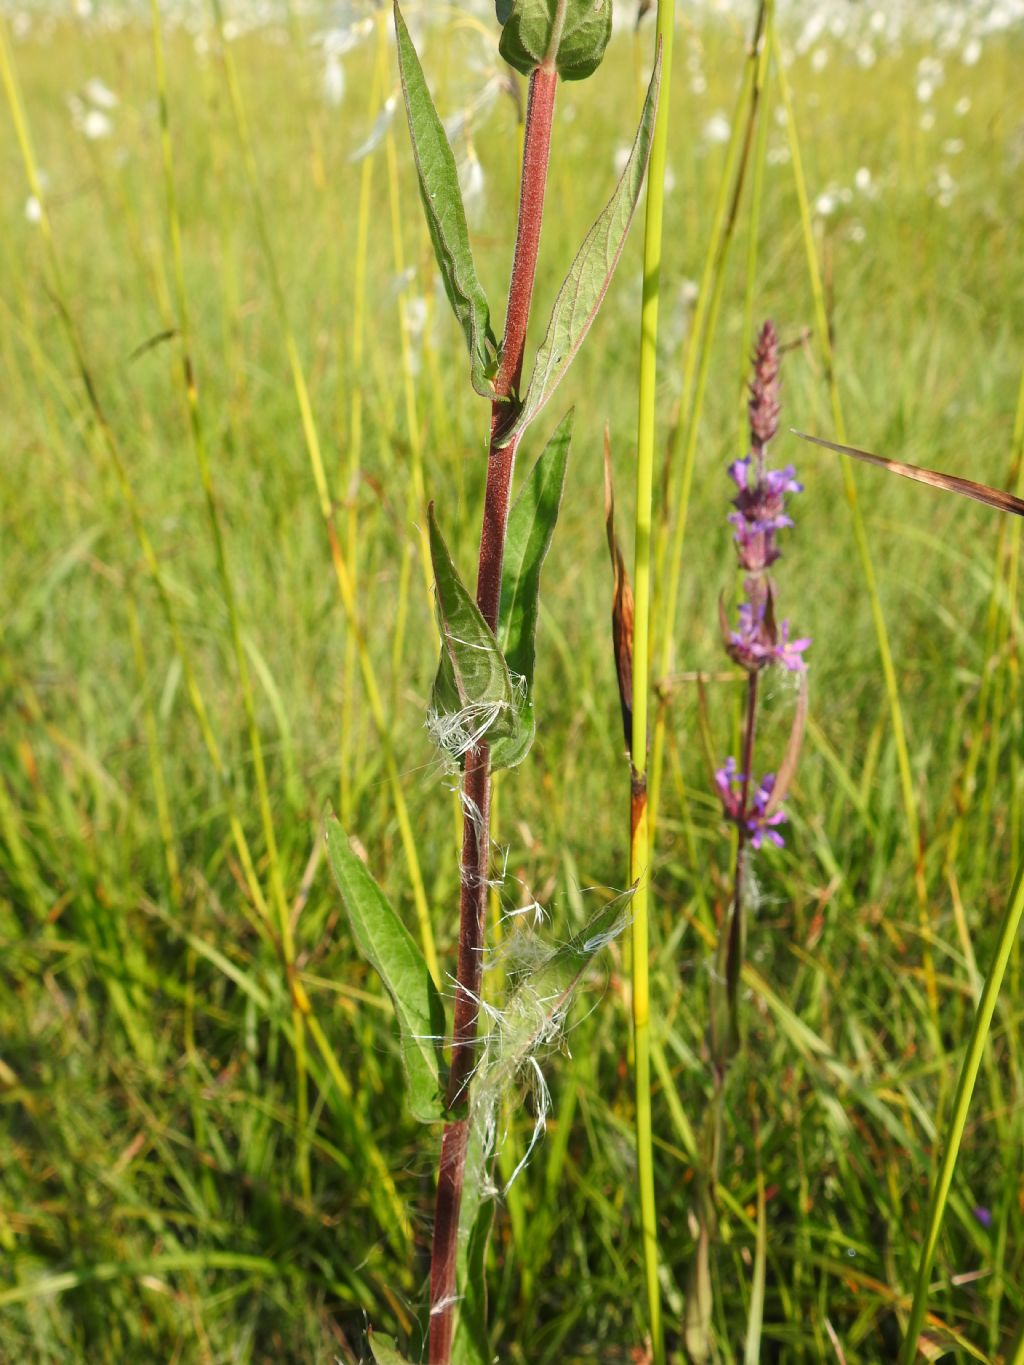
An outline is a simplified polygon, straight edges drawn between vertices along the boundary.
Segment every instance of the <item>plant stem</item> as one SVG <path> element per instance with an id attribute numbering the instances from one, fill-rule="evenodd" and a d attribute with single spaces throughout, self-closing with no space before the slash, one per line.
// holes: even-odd
<path id="1" fill-rule="evenodd" d="M 450 1115 L 459 1115 L 445 1127 L 439 1163 L 431 1269 L 429 1365 L 449 1365 L 454 1331 L 458 1235 L 470 1121 L 466 1108 L 473 1069 L 482 972 L 490 839 L 490 752 L 485 742 L 467 753 L 463 787 L 463 842 L 461 862 L 460 930 L 451 1062 L 446 1104 Z M 517 438 L 501 446 L 501 432 L 516 409 L 539 248 L 557 78 L 553 65 L 545 64 L 531 75 L 525 133 L 519 214 L 504 333 L 491 417 L 491 436 L 478 566 L 477 603 L 490 629 L 497 628 L 506 533 Z"/>
<path id="2" fill-rule="evenodd" d="M 631 951 L 633 1031 L 636 1093 L 636 1138 L 648 1324 L 654 1365 L 662 1365 L 665 1359 L 661 1317 L 650 1088 L 649 969 L 649 855 L 647 768 L 648 738 L 649 638 L 651 598 L 651 541 L 656 394 L 657 340 L 664 203 L 664 185 L 667 154 L 675 0 L 658 0 L 657 39 L 661 49 L 662 80 L 648 175 L 645 225 L 640 358 L 634 568 L 633 704 L 631 745 L 630 882 L 634 887 Z"/>

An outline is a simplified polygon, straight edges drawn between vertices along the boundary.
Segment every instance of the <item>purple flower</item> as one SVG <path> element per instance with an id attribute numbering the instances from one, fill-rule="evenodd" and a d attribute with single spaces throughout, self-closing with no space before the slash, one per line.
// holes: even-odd
<path id="1" fill-rule="evenodd" d="M 759 850 L 766 841 L 777 847 L 784 847 L 784 840 L 775 828 L 787 820 L 787 814 L 780 808 L 768 815 L 768 808 L 775 786 L 775 775 L 770 773 L 762 778 L 748 810 L 743 810 L 745 775 L 739 772 L 734 758 L 730 756 L 715 773 L 715 782 L 726 819 L 740 827 L 746 832 L 753 849 Z"/>
<path id="2" fill-rule="evenodd" d="M 811 644 L 810 638 L 789 640 L 789 621 L 783 621 L 780 628 L 776 627 L 773 609 L 773 591 L 769 582 L 763 577 L 752 576 L 746 580 L 745 587 L 748 597 L 738 608 L 738 624 L 736 629 L 729 630 L 724 641 L 726 651 L 733 660 L 748 672 L 755 672 L 772 663 L 778 663 L 791 672 L 803 672 L 806 667 L 802 654 Z"/>
<path id="3" fill-rule="evenodd" d="M 784 847 L 784 839 L 774 828 L 787 820 L 786 814 L 781 808 L 769 815 L 767 809 L 775 788 L 775 774 L 767 774 L 763 779 L 754 797 L 752 808 L 746 822 L 748 832 L 751 836 L 752 847 L 757 851 L 766 839 L 777 847 Z"/>
<path id="4" fill-rule="evenodd" d="M 972 1212 L 977 1222 L 987 1229 L 992 1227 L 993 1217 L 990 1209 L 984 1206 L 974 1206 Z"/>
<path id="5" fill-rule="evenodd" d="M 810 637 L 803 637 L 794 641 L 789 641 L 789 620 L 784 620 L 781 626 L 779 639 L 774 650 L 774 659 L 790 672 L 803 672 L 806 668 L 806 662 L 802 656 L 804 651 L 811 645 L 812 641 Z"/>
<path id="6" fill-rule="evenodd" d="M 715 771 L 715 781 L 726 818 L 734 822 L 738 821 L 740 816 L 744 776 L 737 771 L 735 759 L 729 755 L 726 760 L 724 766 Z M 734 787 L 739 789 L 734 791 Z"/>
<path id="7" fill-rule="evenodd" d="M 734 510 L 727 519 L 733 527 L 740 565 L 747 572 L 761 572 L 775 562 L 780 555 L 775 538 L 777 531 L 793 527 L 793 520 L 785 511 L 786 494 L 802 492 L 802 485 L 796 480 L 793 465 L 781 470 L 766 470 L 755 465 L 751 456 L 732 462 L 728 471 L 739 490 L 733 501 Z"/>

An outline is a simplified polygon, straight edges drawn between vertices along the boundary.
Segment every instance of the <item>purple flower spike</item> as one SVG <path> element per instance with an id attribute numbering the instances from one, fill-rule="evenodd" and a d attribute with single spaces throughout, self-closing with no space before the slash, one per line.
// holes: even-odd
<path id="1" fill-rule="evenodd" d="M 764 323 L 756 346 L 750 404 L 751 451 L 728 464 L 728 474 L 738 490 L 727 519 L 733 528 L 739 566 L 744 571 L 746 600 L 740 604 L 737 628 L 730 630 L 723 625 L 724 645 L 731 658 L 750 674 L 776 662 L 792 673 L 803 672 L 807 666 L 802 656 L 811 644 L 810 638 L 790 639 L 788 622 L 777 629 L 773 610 L 774 590 L 767 572 L 780 557 L 778 533 L 795 525 L 786 508 L 786 497 L 804 491 L 793 465 L 771 470 L 766 467 L 766 446 L 776 433 L 779 413 L 778 338 L 771 321 Z"/>
<path id="2" fill-rule="evenodd" d="M 775 437 L 780 412 L 779 381 L 779 348 L 778 337 L 773 323 L 769 319 L 763 326 L 759 335 L 754 357 L 754 375 L 750 387 L 750 398 L 748 406 L 750 427 L 755 448 L 762 449 Z"/>
<path id="3" fill-rule="evenodd" d="M 974 1206 L 972 1211 L 973 1215 L 979 1224 L 987 1229 L 992 1227 L 993 1217 L 990 1209 L 984 1206 Z"/>

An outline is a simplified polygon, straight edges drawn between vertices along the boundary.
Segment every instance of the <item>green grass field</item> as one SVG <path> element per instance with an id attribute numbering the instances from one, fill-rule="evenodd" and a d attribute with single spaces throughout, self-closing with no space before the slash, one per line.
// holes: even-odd
<path id="1" fill-rule="evenodd" d="M 404 1115 L 390 1006 L 354 948 L 320 849 L 323 814 L 333 806 L 415 932 L 416 911 L 391 782 L 321 513 L 325 497 L 349 571 L 411 823 L 442 969 L 451 969 L 457 927 L 459 807 L 423 723 L 438 650 L 421 533 L 431 497 L 465 573 L 473 565 L 485 469 L 487 404 L 468 395 L 464 349 L 438 290 L 400 113 L 370 137 L 396 71 L 371 31 L 344 59 L 344 101 L 326 102 L 316 16 L 240 34 L 230 46 L 251 131 L 257 205 L 211 23 L 166 26 L 167 103 L 197 399 L 235 605 L 229 608 L 190 429 L 150 27 L 10 13 L 0 20 L 44 185 L 42 224 L 16 136 L 11 87 L 0 113 L 0 566 L 0 952 L 0 1361 L 355 1362 L 366 1358 L 366 1324 L 394 1333 L 418 1359 L 437 1146 Z M 742 1359 L 763 1190 L 767 1247 L 762 1360 L 891 1362 L 906 1324 L 933 1173 L 977 1000 L 1024 837 L 1019 526 L 986 509 L 857 467 L 855 476 L 906 723 L 912 799 L 920 821 L 924 909 L 872 616 L 838 458 L 784 435 L 775 451 L 807 484 L 778 574 L 786 609 L 810 650 L 810 719 L 784 849 L 760 856 L 744 1009 L 748 1037 L 729 1081 L 714 1282 L 719 1359 Z M 846 39 L 785 46 L 846 434 L 856 445 L 1007 488 L 1024 478 L 1023 34 L 994 33 L 971 62 L 933 38 L 874 39 L 872 64 Z M 716 600 L 735 587 L 725 464 L 746 449 L 744 390 L 754 323 L 773 316 L 785 343 L 782 427 L 836 434 L 778 80 L 771 76 L 727 260 L 720 318 L 710 348 L 679 589 L 653 886 L 654 1123 L 664 1311 L 673 1360 L 693 1246 L 694 1144 L 711 1086 L 704 1046 L 714 927 L 729 894 L 730 844 L 704 755 L 695 671 L 722 672 Z M 539 901 L 557 939 L 627 886 L 629 786 L 611 645 L 601 463 L 603 425 L 611 425 L 620 533 L 628 536 L 633 493 L 641 235 L 635 228 L 607 302 L 575 369 L 523 449 L 528 462 L 571 401 L 578 409 L 566 500 L 547 566 L 538 653 L 538 740 L 528 761 L 499 782 L 496 917 Z M 644 1327 L 624 945 L 601 956 L 561 1040 L 540 1058 L 553 1101 L 546 1135 L 499 1206 L 488 1270 L 494 1353 L 502 1362 L 639 1361 Z M 930 1300 L 932 1357 L 1020 1362 L 1024 1319 L 1024 992 L 1017 944 L 993 1025 L 943 1229 Z M 676 420 L 694 291 L 713 241 L 714 211 L 752 18 L 696 18 L 684 5 L 677 44 L 666 224 L 659 443 Z M 596 79 L 560 91 L 534 332 L 583 234 L 609 194 L 635 118 L 650 32 L 618 34 Z M 507 279 L 517 178 L 517 112 L 499 91 L 455 141 L 483 170 L 471 224 L 486 287 L 499 300 Z M 430 27 L 423 60 L 444 115 L 471 108 L 490 77 L 495 35 L 454 19 Z M 718 758 L 735 746 L 741 685 L 709 681 L 704 712 Z M 322 1036 L 295 1031 L 274 904 L 292 925 L 294 962 Z M 498 1169 L 510 1175 L 534 1130 L 532 1099 L 510 1096 Z M 765 755 L 783 743 L 794 693 L 783 680 L 768 689 Z M 488 982 L 531 952 L 532 930 L 518 917 L 498 926 L 510 950 Z M 268 795 L 262 811 L 239 659 L 245 662 Z M 750 190 L 760 167 L 764 185 L 754 241 Z M 297 1049 L 304 1038 L 308 1113 L 297 1082 Z M 309 387 L 305 426 L 295 376 Z"/>

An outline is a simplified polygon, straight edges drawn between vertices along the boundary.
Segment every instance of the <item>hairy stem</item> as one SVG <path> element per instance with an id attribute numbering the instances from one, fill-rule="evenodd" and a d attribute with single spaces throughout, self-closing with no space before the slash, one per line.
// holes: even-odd
<path id="1" fill-rule="evenodd" d="M 439 1165 L 431 1268 L 429 1365 L 449 1365 L 455 1324 L 458 1233 L 469 1134 L 468 1091 L 475 1060 L 478 1007 L 481 985 L 489 865 L 491 776 L 489 747 L 483 742 L 467 754 L 463 788 L 464 798 L 459 945 L 451 1063 L 446 1104 L 452 1119 L 444 1131 Z M 506 532 L 517 439 L 501 447 L 500 434 L 518 409 L 518 394 L 539 248 L 557 78 L 554 69 L 540 68 L 531 77 L 525 134 L 518 224 L 505 327 L 491 417 L 491 437 L 478 568 L 477 603 L 491 630 L 497 629 Z"/>

